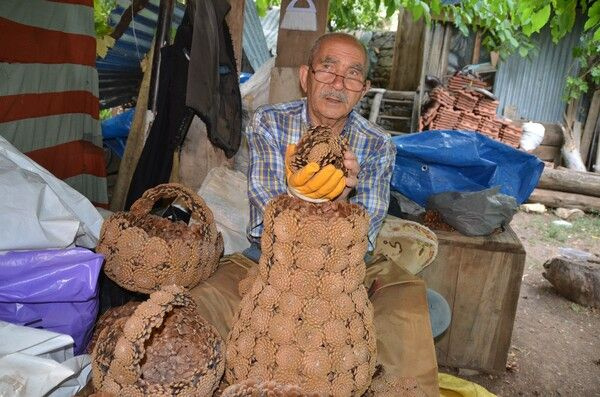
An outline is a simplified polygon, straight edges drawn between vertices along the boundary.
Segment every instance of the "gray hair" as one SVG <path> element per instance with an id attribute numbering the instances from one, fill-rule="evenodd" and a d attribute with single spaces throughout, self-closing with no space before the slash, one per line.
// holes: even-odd
<path id="1" fill-rule="evenodd" d="M 354 42 L 358 47 L 362 49 L 364 55 L 365 61 L 365 72 L 364 74 L 366 79 L 369 72 L 370 64 L 369 59 L 368 52 L 364 44 L 354 36 L 346 33 L 338 32 L 334 32 L 332 33 L 328 33 L 321 36 L 316 40 L 310 50 L 307 65 L 312 66 L 314 59 L 320 48 L 323 42 L 331 39 L 340 38 L 347 39 Z"/>

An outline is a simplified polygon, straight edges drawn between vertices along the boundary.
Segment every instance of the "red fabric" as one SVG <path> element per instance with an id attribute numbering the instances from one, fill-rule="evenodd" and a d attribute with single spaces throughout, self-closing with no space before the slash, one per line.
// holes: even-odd
<path id="1" fill-rule="evenodd" d="M 6 122 L 30 118 L 72 113 L 83 113 L 91 115 L 95 119 L 99 119 L 99 99 L 87 91 L 66 91 L 64 92 L 0 96 L 0 122 Z"/>
<path id="2" fill-rule="evenodd" d="M 0 17 L 0 32 L 4 32 L 3 37 L 0 41 L 0 61 L 12 63 L 45 63 L 49 64 L 70 63 L 91 66 L 95 66 L 96 56 L 96 38 L 91 36 L 56 31 L 25 25 Z"/>
<path id="3" fill-rule="evenodd" d="M 30 158 L 52 173 L 57 177 L 61 179 L 65 179 L 82 174 L 88 174 L 100 177 L 106 177 L 106 173 L 104 155 L 103 149 L 87 141 L 81 140 L 66 143 L 33 151 L 26 153 Z"/>

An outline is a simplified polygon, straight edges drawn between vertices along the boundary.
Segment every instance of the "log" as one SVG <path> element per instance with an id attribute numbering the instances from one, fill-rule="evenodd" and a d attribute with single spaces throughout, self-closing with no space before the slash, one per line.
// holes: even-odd
<path id="1" fill-rule="evenodd" d="M 534 189 L 527 202 L 540 203 L 553 208 L 577 208 L 587 212 L 600 211 L 600 198 L 598 197 L 588 196 L 580 194 L 555 191 L 543 189 Z"/>
<path id="2" fill-rule="evenodd" d="M 545 167 L 537 187 L 544 189 L 559 191 L 564 192 L 576 193 L 589 196 L 600 197 L 600 177 L 597 176 L 591 173 L 581 172 L 565 169 L 554 169 Z"/>

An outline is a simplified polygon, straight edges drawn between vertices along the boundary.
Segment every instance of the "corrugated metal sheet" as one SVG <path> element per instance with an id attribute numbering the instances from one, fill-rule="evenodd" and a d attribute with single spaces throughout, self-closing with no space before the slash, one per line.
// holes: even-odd
<path id="1" fill-rule="evenodd" d="M 267 46 L 272 55 L 276 55 L 277 39 L 278 35 L 280 11 L 279 7 L 274 7 L 266 12 L 265 17 L 261 18 L 261 21 L 265 38 L 267 43 Z"/>
<path id="2" fill-rule="evenodd" d="M 150 49 L 158 18 L 160 0 L 150 0 L 147 6 L 135 15 L 129 27 L 109 51 L 105 58 L 97 57 L 96 64 L 99 76 L 99 85 L 100 105 L 102 109 L 113 107 L 127 103 L 137 96 L 142 77 L 140 62 Z M 119 21 L 121 16 L 131 3 L 131 0 L 117 0 L 117 6 L 111 13 L 109 19 L 110 26 L 114 27 Z M 177 2 L 172 19 L 172 29 L 177 29 L 182 19 L 185 7 Z"/>
<path id="3" fill-rule="evenodd" d="M 245 0 L 245 7 L 243 33 L 243 50 L 250 64 L 255 71 L 265 62 L 271 57 L 259 17 L 257 11 L 255 3 L 253 0 Z"/>
<path id="4" fill-rule="evenodd" d="M 573 48 L 578 44 L 583 25 L 578 21 L 572 32 L 566 36 L 557 44 L 553 44 L 549 29 L 544 29 L 535 39 L 538 45 L 539 53 L 534 59 L 524 59 L 517 54 L 512 56 L 508 60 L 501 63 L 495 80 L 494 91 L 501 101 L 498 111 L 501 115 L 506 106 L 516 106 L 518 115 L 527 119 L 544 122 L 558 122 L 562 120 L 566 104 L 561 100 L 564 90 L 566 77 L 573 62 L 572 53 Z"/>

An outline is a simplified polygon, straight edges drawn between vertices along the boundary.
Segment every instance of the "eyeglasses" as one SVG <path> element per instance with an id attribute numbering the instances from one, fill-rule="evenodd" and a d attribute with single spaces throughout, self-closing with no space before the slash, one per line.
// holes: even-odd
<path id="1" fill-rule="evenodd" d="M 346 89 L 350 91 L 358 92 L 362 90 L 365 86 L 365 82 L 361 80 L 345 76 L 331 72 L 322 70 L 315 70 L 311 65 L 310 69 L 313 74 L 316 81 L 326 84 L 332 84 L 339 75 L 343 80 L 343 84 Z"/>

